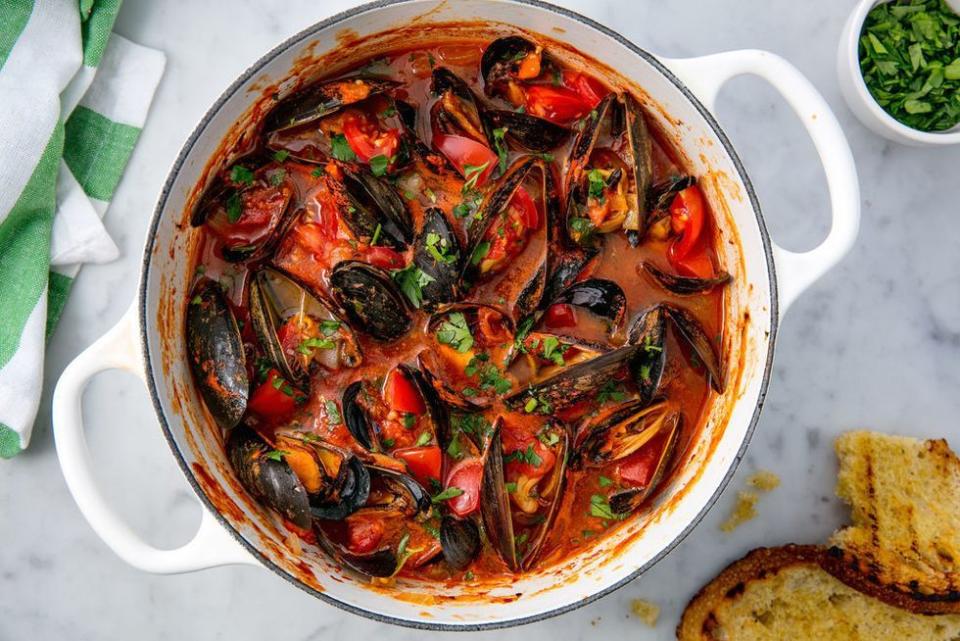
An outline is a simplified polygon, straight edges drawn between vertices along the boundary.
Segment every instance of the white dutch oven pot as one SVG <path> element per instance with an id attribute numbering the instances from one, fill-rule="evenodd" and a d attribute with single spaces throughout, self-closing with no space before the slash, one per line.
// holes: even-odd
<path id="1" fill-rule="evenodd" d="M 698 522 L 729 480 L 747 445 L 763 401 L 770 372 L 779 317 L 798 295 L 849 251 L 859 224 L 859 193 L 854 161 L 839 124 L 816 89 L 791 65 L 769 52 L 746 50 L 684 60 L 657 59 L 606 28 L 574 13 L 532 0 L 397 0 L 365 5 L 315 25 L 270 52 L 229 87 L 196 128 L 176 160 L 160 198 L 147 236 L 138 298 L 120 323 L 74 360 L 62 374 L 52 402 L 58 456 L 70 491 L 94 531 L 126 562 L 151 573 L 179 573 L 230 564 L 262 565 L 326 602 L 369 617 L 406 625 L 437 629 L 475 629 L 508 626 L 540 619 L 579 607 L 630 581 L 670 551 Z M 728 391 L 713 402 L 701 439 L 686 454 L 686 463 L 648 512 L 566 563 L 481 590 L 402 580 L 394 589 L 375 588 L 344 572 L 320 552 L 298 553 L 272 517 L 243 492 L 224 456 L 221 440 L 193 388 L 182 333 L 191 272 L 188 257 L 196 232 L 183 223 L 192 192 L 233 124 L 245 118 L 265 85 L 288 78 L 297 60 L 339 50 L 338 59 L 324 58 L 316 72 L 328 72 L 349 55 L 342 38 L 373 36 L 368 44 L 389 42 L 389 31 L 414 21 L 418 29 L 430 24 L 490 19 L 561 40 L 628 78 L 645 103 L 649 117 L 687 157 L 691 172 L 700 177 L 717 219 L 721 263 L 736 279 L 726 293 L 727 327 L 723 349 L 730 369 Z M 111 367 L 133 372 L 146 383 L 171 450 L 202 503 L 203 517 L 195 538 L 179 549 L 159 550 L 139 538 L 107 505 L 93 480 L 81 420 L 81 394 L 90 376 Z M 815 143 L 827 177 L 833 217 L 830 233 L 818 248 L 801 254 L 783 250 L 769 239 L 753 189 L 734 150 L 712 116 L 715 97 L 725 81 L 742 74 L 760 75 L 778 89 L 797 113 Z M 435 40 L 456 29 L 442 29 L 428 35 Z M 403 41 L 410 44 L 418 32 L 407 31 Z"/>

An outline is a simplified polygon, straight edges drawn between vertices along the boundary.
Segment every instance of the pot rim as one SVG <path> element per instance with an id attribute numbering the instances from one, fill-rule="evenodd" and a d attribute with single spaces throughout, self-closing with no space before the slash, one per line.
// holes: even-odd
<path id="1" fill-rule="evenodd" d="M 257 60 L 229 85 L 206 112 L 183 145 L 172 166 L 164 183 L 148 229 L 141 266 L 138 307 L 139 332 L 149 394 L 165 438 L 183 474 L 203 505 L 236 541 L 266 568 L 301 590 L 337 608 L 378 622 L 431 631 L 479 631 L 501 629 L 542 621 L 580 608 L 596 601 L 634 580 L 666 556 L 689 535 L 713 506 L 736 472 L 755 431 L 765 400 L 771 375 L 779 322 L 778 291 L 771 239 L 763 218 L 757 194 L 735 149 L 713 115 L 680 79 L 654 55 L 639 47 L 619 33 L 577 12 L 539 0 L 512 0 L 508 1 L 569 18 L 614 40 L 645 61 L 671 82 L 703 117 L 729 156 L 746 190 L 761 238 L 769 283 L 770 325 L 766 356 L 756 405 L 742 442 L 726 473 L 704 506 L 680 533 L 646 563 L 618 581 L 584 598 L 529 616 L 478 623 L 459 624 L 407 619 L 378 613 L 340 600 L 330 594 L 313 589 L 275 564 L 238 532 L 209 499 L 199 485 L 173 436 L 161 404 L 149 350 L 147 289 L 156 235 L 170 193 L 188 155 L 215 115 L 261 69 L 298 42 L 356 16 L 394 5 L 414 2 L 418 0 L 373 0 L 317 22 L 286 39 Z"/>

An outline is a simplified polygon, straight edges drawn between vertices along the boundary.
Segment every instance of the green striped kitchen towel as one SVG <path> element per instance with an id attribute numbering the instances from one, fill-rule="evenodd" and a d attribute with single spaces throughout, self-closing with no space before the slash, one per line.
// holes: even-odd
<path id="1" fill-rule="evenodd" d="M 161 52 L 139 46 L 111 33 L 121 0 L 0 0 L 0 457 L 10 458 L 27 446 L 40 400 L 45 342 L 57 322 L 71 284 L 82 263 L 114 260 L 119 252 L 101 222 L 138 137 L 166 60 Z"/>

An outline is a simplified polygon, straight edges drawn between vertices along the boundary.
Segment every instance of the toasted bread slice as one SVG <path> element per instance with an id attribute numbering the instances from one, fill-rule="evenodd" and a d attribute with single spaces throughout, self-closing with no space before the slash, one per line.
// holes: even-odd
<path id="1" fill-rule="evenodd" d="M 960 636 L 960 615 L 925 616 L 891 606 L 852 589 L 821 568 L 827 554 L 824 547 L 788 545 L 780 548 L 759 548 L 729 566 L 694 597 L 688 605 L 677 628 L 677 639 L 683 641 L 875 641 L 882 639 L 922 641 L 953 641 Z"/>
<path id="2" fill-rule="evenodd" d="M 837 493 L 852 509 L 852 525 L 838 531 L 830 540 L 832 547 L 825 568 L 849 585 L 894 605 L 924 613 L 960 612 L 960 461 L 944 440 L 919 440 L 860 431 L 847 433 L 837 439 L 836 448 L 840 463 Z"/>

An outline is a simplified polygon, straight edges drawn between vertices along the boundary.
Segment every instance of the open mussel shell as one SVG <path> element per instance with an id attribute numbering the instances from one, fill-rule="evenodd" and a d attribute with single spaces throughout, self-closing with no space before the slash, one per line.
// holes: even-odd
<path id="1" fill-rule="evenodd" d="M 711 385 L 716 392 L 722 394 L 725 389 L 725 373 L 720 362 L 717 349 L 712 341 L 697 319 L 689 312 L 681 308 L 667 304 L 662 305 L 668 317 L 704 366 L 710 378 Z"/>
<path id="2" fill-rule="evenodd" d="M 626 297 L 622 289 L 616 282 L 607 279 L 591 278 L 572 284 L 553 300 L 551 304 L 568 304 L 586 310 L 609 321 L 612 329 L 619 327 L 623 320 L 626 309 Z"/>
<path id="3" fill-rule="evenodd" d="M 579 242 L 585 242 L 589 235 L 573 229 L 573 220 L 587 218 L 586 210 L 589 190 L 587 182 L 591 160 L 604 134 L 614 138 L 622 136 L 625 143 L 615 155 L 627 168 L 624 176 L 618 168 L 610 177 L 617 176 L 615 185 L 626 179 L 626 209 L 618 226 L 638 237 L 643 237 L 648 225 L 647 204 L 653 170 L 652 161 L 652 142 L 642 108 L 630 93 L 616 93 L 607 95 L 595 109 L 596 116 L 590 119 L 575 138 L 568 161 L 567 196 L 567 222 L 572 237 Z"/>
<path id="4" fill-rule="evenodd" d="M 307 124 L 333 113 L 346 106 L 357 103 L 374 95 L 386 92 L 399 84 L 393 81 L 379 78 L 350 77 L 312 85 L 280 100 L 264 119 L 264 131 L 269 132 L 283 131 Z"/>
<path id="5" fill-rule="evenodd" d="M 658 305 L 649 309 L 639 316 L 630 329 L 628 341 L 639 348 L 630 365 L 631 374 L 642 400 L 646 403 L 651 402 L 659 387 L 666 360 L 665 340 L 666 328 L 666 315 L 663 305 Z"/>
<path id="6" fill-rule="evenodd" d="M 503 84 L 511 79 L 513 69 L 523 57 L 536 50 L 536 45 L 522 36 L 513 35 L 500 38 L 495 40 L 488 45 L 482 56 L 480 64 L 481 75 L 484 81 L 484 90 L 487 96 L 502 95 L 504 88 Z"/>
<path id="7" fill-rule="evenodd" d="M 547 284 L 548 272 L 550 226 L 554 218 L 549 211 L 549 172 L 542 159 L 527 157 L 516 161 L 487 193 L 480 205 L 469 232 L 470 245 L 461 276 L 461 283 L 465 289 L 474 289 L 471 297 L 479 302 L 503 304 L 515 321 L 525 317 L 539 307 Z M 539 228 L 522 231 L 527 235 L 524 247 L 519 253 L 491 265 L 485 258 L 492 242 L 490 237 L 499 225 L 503 224 L 513 197 L 522 186 L 533 191 L 531 196 L 538 211 Z M 504 290 L 509 290 L 510 296 L 504 295 Z"/>
<path id="8" fill-rule="evenodd" d="M 640 507 L 660 484 L 668 470 L 675 451 L 680 431 L 679 427 L 682 420 L 677 412 L 667 422 L 654 440 L 647 447 L 659 447 L 653 474 L 650 480 L 645 486 L 629 488 L 614 492 L 608 499 L 611 510 L 614 514 L 621 515 L 630 514 Z"/>
<path id="9" fill-rule="evenodd" d="M 536 383 L 549 378 L 566 367 L 571 367 L 593 359 L 610 350 L 607 346 L 577 337 L 566 336 L 545 331 L 532 331 L 524 338 L 520 347 L 514 351 L 510 371 L 520 380 L 528 380 Z"/>
<path id="10" fill-rule="evenodd" d="M 344 527 L 341 522 L 334 521 L 330 522 L 316 521 L 314 529 L 317 536 L 317 541 L 321 548 L 335 560 L 349 569 L 367 577 L 391 577 L 398 569 L 398 559 L 395 551 L 390 545 L 385 545 L 368 553 L 355 553 L 339 541 L 345 539 Z"/>
<path id="11" fill-rule="evenodd" d="M 689 187 L 694 185 L 697 181 L 695 176 L 689 175 L 677 175 L 669 178 L 656 184 L 651 187 L 648 196 L 648 209 L 653 212 L 667 210 L 678 193 Z"/>
<path id="12" fill-rule="evenodd" d="M 638 347 L 634 345 L 625 345 L 589 360 L 559 369 L 556 373 L 508 396 L 504 400 L 508 407 L 515 410 L 522 408 L 533 398 L 542 406 L 557 409 L 570 406 L 582 399 L 596 393 L 603 385 L 616 378 L 619 373 L 636 354 Z"/>
<path id="13" fill-rule="evenodd" d="M 490 110 L 483 113 L 491 130 L 501 128 L 505 130 L 505 136 L 524 149 L 536 153 L 543 153 L 555 149 L 564 143 L 570 134 L 569 129 L 533 115 L 527 113 L 507 110 Z"/>
<path id="14" fill-rule="evenodd" d="M 576 467 L 597 467 L 626 458 L 644 446 L 663 429 L 672 429 L 678 419 L 679 415 L 665 400 L 649 405 L 638 399 L 632 399 L 605 409 L 594 415 L 587 416 L 578 426 L 576 430 L 577 437 L 572 464 Z"/>
<path id="15" fill-rule="evenodd" d="M 381 341 L 390 341 L 398 339 L 408 331 L 412 325 L 412 320 L 402 297 L 389 275 L 381 269 L 359 261 L 344 261 L 336 265 L 330 276 L 330 289 L 334 299 L 347 316 L 351 326 Z"/>
<path id="16" fill-rule="evenodd" d="M 459 240 L 446 215 L 438 208 L 430 208 L 425 212 L 422 229 L 414 244 L 413 262 L 421 271 L 433 280 L 421 286 L 422 304 L 424 308 L 431 310 L 444 303 L 452 303 L 460 298 L 460 274 L 462 270 L 463 254 Z"/>
<path id="17" fill-rule="evenodd" d="M 355 237 L 369 243 L 376 235 L 379 243 L 390 247 L 398 251 L 404 251 L 413 240 L 413 224 L 409 211 L 397 190 L 387 181 L 362 171 L 356 171 L 345 168 L 343 182 L 349 207 L 343 213 L 343 219 Z"/>
<path id="18" fill-rule="evenodd" d="M 490 145 L 484 126 L 479 105 L 476 97 L 465 81 L 445 67 L 438 67 L 432 73 L 431 92 L 440 97 L 431 109 L 431 126 L 434 131 L 448 134 L 465 136 L 485 145 Z"/>
<path id="19" fill-rule="evenodd" d="M 238 325 L 233 312 L 219 284 L 209 279 L 203 278 L 195 285 L 188 306 L 186 318 L 186 336 L 189 359 L 194 378 L 207 408 L 219 426 L 224 429 L 231 429 L 239 423 L 246 409 L 249 391 L 249 380 L 243 343 Z"/>
<path id="20" fill-rule="evenodd" d="M 360 380 L 352 383 L 344 390 L 341 402 L 344 422 L 348 430 L 357 442 L 366 450 L 372 452 L 385 452 L 381 436 L 381 427 L 373 417 L 369 409 L 381 398 L 381 391 L 368 381 Z M 424 378 L 419 371 L 405 364 L 397 364 L 397 372 L 408 380 L 422 396 L 431 424 L 431 430 L 436 434 L 446 422 L 446 413 L 433 388 Z"/>
<path id="21" fill-rule="evenodd" d="M 310 528 L 311 519 L 309 497 L 301 481 L 282 457 L 273 458 L 267 455 L 271 450 L 270 446 L 247 426 L 241 426 L 231 432 L 226 448 L 228 457 L 241 483 L 252 495 L 299 527 Z"/>
<path id="22" fill-rule="evenodd" d="M 473 519 L 458 519 L 449 515 L 443 517 L 440 527 L 440 540 L 444 559 L 454 570 L 463 570 L 475 559 L 481 548 L 481 541 L 479 529 Z"/>
<path id="23" fill-rule="evenodd" d="M 493 403 L 496 395 L 493 390 L 482 389 L 476 378 L 466 378 L 465 368 L 474 357 L 481 353 L 488 354 L 482 364 L 502 370 L 512 357 L 515 329 L 512 319 L 496 307 L 469 303 L 443 306 L 428 320 L 426 330 L 433 344 L 418 354 L 419 371 L 442 403 L 467 411 L 474 411 L 487 408 Z M 469 344 L 461 343 L 456 347 L 439 342 L 439 337 L 446 324 L 454 321 L 453 315 L 462 315 L 464 324 L 469 328 L 472 340 Z M 485 343 L 488 337 L 496 337 L 495 343 Z M 464 393 L 468 387 L 473 393 Z"/>
<path id="24" fill-rule="evenodd" d="M 252 326 L 266 355 L 281 371 L 286 378 L 301 385 L 306 383 L 313 368 L 319 365 L 333 372 L 344 367 L 356 367 L 362 359 L 357 341 L 351 329 L 334 314 L 327 305 L 291 278 L 276 269 L 263 267 L 252 275 L 249 287 L 249 307 Z M 280 330 L 286 323 L 294 323 L 302 338 L 299 345 L 287 346 L 280 340 Z"/>
<path id="25" fill-rule="evenodd" d="M 417 481 L 409 475 L 389 469 L 368 464 L 367 468 L 372 477 L 372 485 L 370 495 L 364 507 L 365 510 L 380 510 L 400 513 L 407 517 L 425 517 L 429 515 L 432 507 L 431 497 L 428 491 Z"/>
<path id="26" fill-rule="evenodd" d="M 516 518 L 529 519 L 529 523 L 515 522 L 510 496 L 507 490 L 501 439 L 502 416 L 495 424 L 484 458 L 484 467 L 481 482 L 481 514 L 488 541 L 512 572 L 527 571 L 536 560 L 553 524 L 563 495 L 568 447 L 567 431 L 556 425 L 549 432 L 555 436 L 555 463 L 550 472 L 533 487 L 533 491 L 527 498 L 533 502 L 532 511 L 519 510 Z M 518 548 L 516 532 L 521 528 L 525 530 L 523 549 Z"/>
<path id="27" fill-rule="evenodd" d="M 728 284 L 732 279 L 729 273 L 723 272 L 712 278 L 687 277 L 664 272 L 648 261 L 644 261 L 641 268 L 657 283 L 666 290 L 677 295 L 685 296 L 705 293 L 717 287 Z"/>

